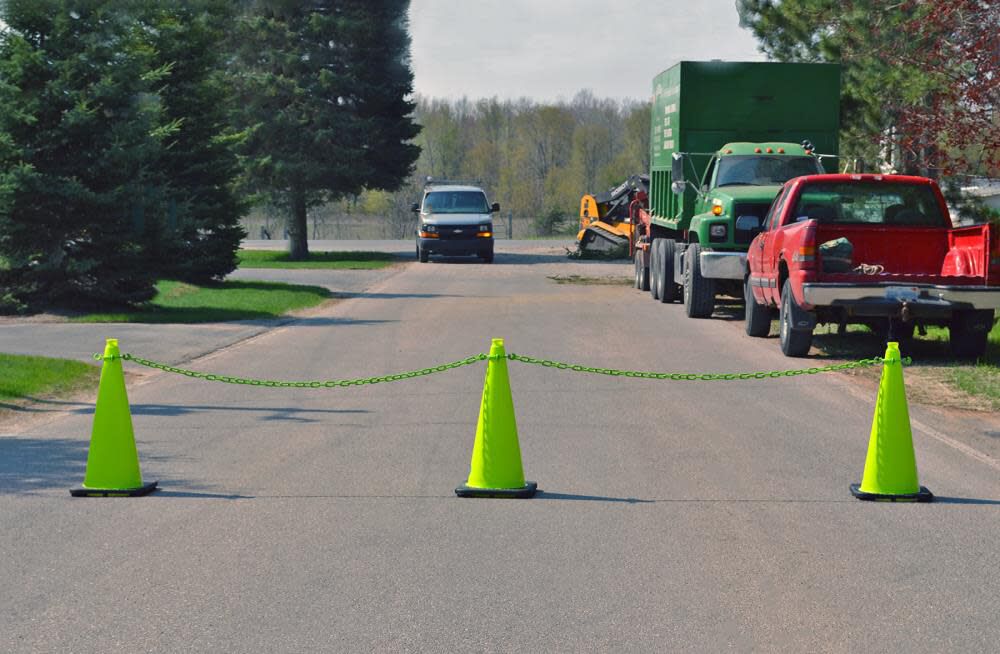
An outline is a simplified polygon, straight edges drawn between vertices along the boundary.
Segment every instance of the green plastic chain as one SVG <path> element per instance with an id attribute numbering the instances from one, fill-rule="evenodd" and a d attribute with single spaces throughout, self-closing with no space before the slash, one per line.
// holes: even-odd
<path id="1" fill-rule="evenodd" d="M 550 368 L 595 374 L 633 378 L 681 381 L 727 381 L 791 377 L 837 371 L 878 366 L 886 361 L 881 357 L 811 368 L 779 371 L 736 373 L 711 373 L 705 374 L 645 372 L 583 366 L 507 353 L 506 358 L 510 360 Z M 192 371 L 145 359 L 127 353 L 119 355 L 121 360 L 128 361 L 147 367 L 202 380 L 241 385 L 284 388 L 326 388 L 358 386 L 405 380 L 424 376 L 470 365 L 492 358 L 486 354 L 474 355 L 461 360 L 429 368 L 383 376 L 344 380 L 310 381 L 281 381 L 244 378 Z M 905 365 L 911 364 L 912 360 L 908 356 L 900 361 Z M 104 354 L 94 354 L 94 360 L 105 360 Z"/>

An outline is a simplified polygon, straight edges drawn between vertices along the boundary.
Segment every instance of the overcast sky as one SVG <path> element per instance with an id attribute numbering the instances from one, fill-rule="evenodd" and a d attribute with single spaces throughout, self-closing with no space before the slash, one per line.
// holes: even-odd
<path id="1" fill-rule="evenodd" d="M 751 32 L 740 28 L 734 0 L 634 0 L 626 3 L 613 0 L 411 0 L 410 17 L 415 92 L 422 95 L 442 98 L 527 97 L 538 100 L 570 99 L 581 89 L 590 89 L 598 97 L 646 99 L 650 96 L 652 77 L 679 60 L 763 61 Z"/>

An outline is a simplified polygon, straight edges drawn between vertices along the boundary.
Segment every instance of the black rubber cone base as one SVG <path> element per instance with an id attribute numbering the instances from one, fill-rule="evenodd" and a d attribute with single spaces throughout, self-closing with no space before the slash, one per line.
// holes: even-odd
<path id="1" fill-rule="evenodd" d="M 75 497 L 136 497 L 146 495 L 156 490 L 158 482 L 154 481 L 137 488 L 117 489 L 99 489 L 84 487 L 75 487 L 70 490 L 71 495 Z"/>
<path id="2" fill-rule="evenodd" d="M 918 492 L 913 494 L 886 495 L 864 492 L 860 490 L 860 484 L 852 484 L 850 488 L 853 495 L 860 500 L 884 502 L 929 502 L 933 501 L 933 494 L 926 487 L 920 486 Z"/>
<path id="3" fill-rule="evenodd" d="M 509 489 L 480 488 L 472 487 L 464 484 L 455 489 L 456 494 L 460 497 L 506 498 L 507 499 L 524 499 L 533 497 L 537 490 L 537 483 L 529 481 L 525 483 L 525 487 Z"/>

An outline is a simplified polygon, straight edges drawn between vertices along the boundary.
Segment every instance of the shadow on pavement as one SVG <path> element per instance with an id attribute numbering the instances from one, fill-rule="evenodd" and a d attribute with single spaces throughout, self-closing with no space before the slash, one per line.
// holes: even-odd
<path id="1" fill-rule="evenodd" d="M 89 439 L 47 438 L 43 439 L 0 436 L 0 494 L 17 494 L 56 488 L 66 488 L 68 498 L 68 489 L 82 481 L 85 472 Z"/>
<path id="2" fill-rule="evenodd" d="M 395 299 L 425 299 L 448 298 L 454 298 L 467 297 L 463 295 L 427 293 L 378 293 L 356 292 L 337 292 L 333 294 L 335 299 L 352 299 L 357 298 L 382 300 Z M 398 322 L 396 321 L 370 321 L 374 323 L 381 322 Z"/>
<path id="3" fill-rule="evenodd" d="M 985 505 L 1000 506 L 1000 500 L 983 499 L 973 498 L 967 498 L 940 496 L 935 495 L 932 503 L 945 504 Z"/>
<path id="4" fill-rule="evenodd" d="M 536 499 L 564 500 L 577 501 L 587 501 L 636 504 L 643 503 L 655 503 L 657 500 L 649 500 L 634 498 L 622 498 L 562 493 L 555 493 L 542 490 L 537 490 Z"/>

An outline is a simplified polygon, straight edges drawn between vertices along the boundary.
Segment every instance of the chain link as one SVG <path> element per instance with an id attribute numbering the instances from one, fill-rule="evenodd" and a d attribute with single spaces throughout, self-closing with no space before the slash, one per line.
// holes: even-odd
<path id="1" fill-rule="evenodd" d="M 470 365 L 486 360 L 504 358 L 485 354 L 477 354 L 461 360 L 433 367 L 383 376 L 341 380 L 311 381 L 282 381 L 245 378 L 186 370 L 125 353 L 117 356 L 107 357 L 96 353 L 93 358 L 98 361 L 117 358 L 151 368 L 202 380 L 232 384 L 277 388 L 329 388 L 367 385 L 411 379 Z M 778 371 L 731 373 L 663 373 L 591 367 L 507 353 L 506 358 L 513 361 L 550 368 L 610 376 L 634 378 L 679 381 L 727 381 L 791 377 L 878 366 L 887 361 L 880 357 L 810 368 Z M 903 365 L 909 365 L 913 362 L 909 356 L 900 360 Z"/>
<path id="2" fill-rule="evenodd" d="M 732 373 L 709 373 L 705 374 L 685 373 L 662 373 L 591 367 L 529 357 L 508 352 L 509 359 L 524 363 L 563 370 L 622 377 L 679 381 L 725 381 L 776 378 L 780 378 L 878 366 L 887 361 L 880 357 L 811 368 L 779 371 Z M 912 364 L 912 359 L 907 357 L 900 361 L 905 365 Z"/>
<path id="3" fill-rule="evenodd" d="M 383 376 L 341 380 L 307 381 L 284 381 L 243 378 L 225 375 L 203 373 L 175 367 L 125 353 L 116 357 L 126 361 L 130 361 L 146 367 L 208 381 L 232 384 L 276 388 L 329 388 L 367 385 L 411 379 L 470 365 L 487 359 L 487 355 L 483 354 L 474 355 L 461 360 L 433 367 Z M 94 354 L 95 360 L 112 359 L 99 354 Z"/>

